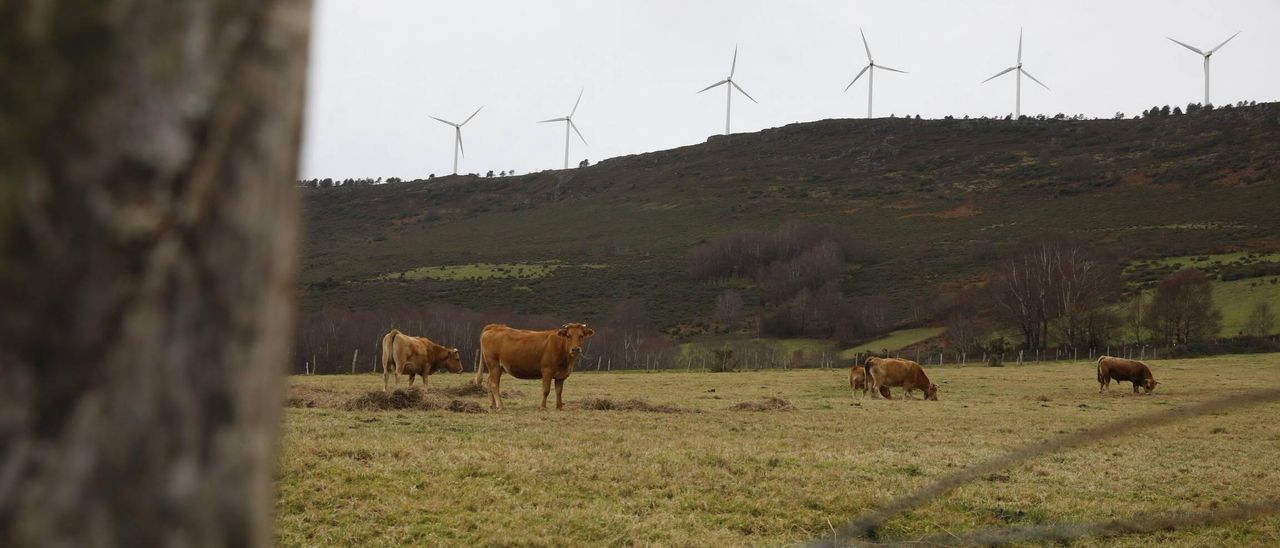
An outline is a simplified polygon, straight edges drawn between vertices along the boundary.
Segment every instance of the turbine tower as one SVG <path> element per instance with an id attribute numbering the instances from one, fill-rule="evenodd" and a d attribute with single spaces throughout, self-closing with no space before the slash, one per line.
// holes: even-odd
<path id="1" fill-rule="evenodd" d="M 876 64 L 873 59 L 864 33 L 860 27 L 860 32 L 866 53 L 868 62 L 843 91 L 847 92 L 851 87 L 864 73 L 868 73 L 868 94 L 867 117 L 868 119 L 872 118 L 872 103 L 874 76 L 874 70 L 879 69 L 906 74 L 906 71 L 899 70 L 882 65 Z"/>
<path id="2" fill-rule="evenodd" d="M 572 120 L 572 116 L 575 114 L 581 99 L 584 90 L 582 90 L 579 95 L 571 111 L 567 116 L 540 121 L 539 123 L 543 123 L 558 122 L 562 121 L 566 123 L 565 130 L 565 145 L 564 168 L 568 170 L 570 137 L 570 129 L 577 133 L 584 145 L 588 144 Z"/>
<path id="3" fill-rule="evenodd" d="M 1210 104 L 1210 58 L 1215 52 L 1236 37 L 1240 32 L 1238 31 L 1220 44 L 1206 52 L 1170 37 L 1168 39 L 1202 56 L 1203 57 L 1204 77 L 1204 103 L 1206 106 Z"/>
<path id="4" fill-rule="evenodd" d="M 429 116 L 431 118 L 454 127 L 455 131 L 455 143 L 453 167 L 453 174 L 457 176 L 458 160 L 458 156 L 460 152 L 465 156 L 463 148 L 461 132 L 461 127 L 471 120 L 484 107 L 480 107 L 470 116 L 461 123 L 455 123 L 433 116 Z"/>
<path id="5" fill-rule="evenodd" d="M 1049 91 L 1050 88 L 1035 78 L 1030 73 L 1023 69 L 1022 56 L 1022 31 L 1020 30 L 1017 59 L 1017 63 L 1013 66 L 1002 71 L 983 81 L 985 83 L 1004 74 L 1016 70 L 1016 92 L 1014 120 L 1020 119 L 1021 81 L 1021 76 L 1025 75 L 1032 80 Z"/>
<path id="6" fill-rule="evenodd" d="M 721 85 L 725 85 L 727 93 L 726 108 L 726 120 L 725 135 L 730 134 L 730 122 L 731 102 L 733 90 L 736 89 L 754 103 L 759 104 L 732 79 L 736 68 L 737 46 L 735 45 L 734 54 L 730 72 L 727 78 L 704 88 L 696 93 L 701 93 Z"/>

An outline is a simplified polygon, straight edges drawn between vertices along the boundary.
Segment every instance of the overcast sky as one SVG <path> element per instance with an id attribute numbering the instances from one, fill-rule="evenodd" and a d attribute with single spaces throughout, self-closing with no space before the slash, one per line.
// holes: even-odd
<path id="1" fill-rule="evenodd" d="M 590 145 L 572 141 L 571 164 L 694 144 L 724 130 L 724 88 L 694 94 L 727 75 L 735 43 L 740 47 L 735 80 L 760 103 L 733 98 L 733 132 L 749 132 L 798 122 L 866 116 L 866 76 L 847 92 L 842 91 L 866 61 L 857 29 L 864 28 L 876 61 L 910 74 L 876 72 L 875 115 L 994 116 L 1013 112 L 1013 73 L 981 85 L 982 80 L 1015 63 L 1019 27 L 1025 29 L 1023 67 L 1053 90 L 1023 81 L 1023 114 L 1068 112 L 1108 118 L 1119 110 L 1131 116 L 1154 104 L 1183 105 L 1203 99 L 1202 58 L 1164 38 L 1169 36 L 1206 50 L 1240 30 L 1242 34 L 1212 57 L 1212 99 L 1215 104 L 1280 99 L 1280 0 L 1204 1 L 744 1 L 634 0 L 510 1 L 316 0 L 301 171 L 303 177 L 421 177 L 452 172 L 454 130 L 428 116 L 460 121 L 483 105 L 484 109 L 463 130 L 466 157 L 460 160 L 459 172 L 558 170 L 563 161 L 564 125 L 534 122 L 567 114 L 580 90 L 586 89 L 575 120 Z"/>

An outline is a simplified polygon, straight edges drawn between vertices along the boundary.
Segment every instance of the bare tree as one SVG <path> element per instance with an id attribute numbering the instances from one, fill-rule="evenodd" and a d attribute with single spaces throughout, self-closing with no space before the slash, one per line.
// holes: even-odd
<path id="1" fill-rule="evenodd" d="M 1243 334 L 1247 336 L 1258 337 L 1269 335 L 1275 327 L 1277 322 L 1276 316 L 1267 302 L 1263 301 L 1255 304 L 1244 325 Z"/>
<path id="2" fill-rule="evenodd" d="M 745 306 L 741 293 L 730 288 L 716 298 L 715 305 L 712 316 L 714 321 L 722 325 L 728 330 L 732 331 L 742 320 L 742 316 Z"/>
<path id="3" fill-rule="evenodd" d="M 1063 343 L 1083 345 L 1099 333 L 1098 329 L 1090 330 L 1091 326 L 1100 328 L 1103 324 L 1096 311 L 1099 306 L 1113 298 L 1120 288 L 1119 273 L 1111 260 L 1078 239 L 1057 233 L 1046 232 L 1021 240 L 998 265 L 988 286 L 995 309 L 1005 321 L 1022 332 L 1024 349 L 1039 349 L 1047 345 L 1051 327 L 1056 326 Z"/>
<path id="4" fill-rule="evenodd" d="M 1221 311 L 1214 306 L 1211 280 L 1201 271 L 1192 267 L 1186 267 L 1171 274 L 1162 280 L 1157 287 L 1147 313 L 1148 326 L 1165 341 L 1180 344 L 1212 338 L 1218 333 L 1222 316 Z"/>
<path id="5" fill-rule="evenodd" d="M 284 370 L 293 318 L 299 230 L 296 172 L 310 7 L 305 0 L 212 0 L 76 3 L 17 0 L 6 3 L 0 21 L 5 72 L 0 82 L 0 270 L 0 428 L 0 546 L 266 545 L 270 541 L 273 475 Z"/>

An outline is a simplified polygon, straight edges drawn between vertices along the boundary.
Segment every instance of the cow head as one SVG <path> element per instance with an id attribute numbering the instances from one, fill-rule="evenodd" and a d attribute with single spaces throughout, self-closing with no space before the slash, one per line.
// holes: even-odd
<path id="1" fill-rule="evenodd" d="M 1151 393 L 1155 388 L 1158 383 L 1155 379 L 1148 377 L 1143 381 L 1142 386 L 1146 393 Z"/>
<path id="2" fill-rule="evenodd" d="M 574 358 L 580 356 L 583 350 L 582 345 L 584 339 L 593 335 L 594 331 L 586 326 L 586 324 L 568 323 L 558 330 L 558 335 L 567 339 L 569 344 L 569 350 Z"/>
<path id="3" fill-rule="evenodd" d="M 927 400 L 933 401 L 937 401 L 938 385 L 933 383 L 931 383 L 925 391 L 925 395 Z"/>
<path id="4" fill-rule="evenodd" d="M 438 370 L 447 369 L 454 373 L 461 373 L 463 370 L 463 365 L 461 361 L 459 350 L 457 348 L 445 347 L 438 347 L 444 352 L 444 358 L 437 361 L 436 365 L 433 369 Z"/>

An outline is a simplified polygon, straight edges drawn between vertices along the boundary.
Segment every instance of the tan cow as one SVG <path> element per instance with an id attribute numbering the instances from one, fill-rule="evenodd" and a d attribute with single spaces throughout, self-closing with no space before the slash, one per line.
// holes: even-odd
<path id="1" fill-rule="evenodd" d="M 927 400 L 936 401 L 938 387 L 930 381 L 919 364 L 910 360 L 886 358 L 880 358 L 872 356 L 867 359 L 864 365 L 870 378 L 869 387 L 875 397 L 881 397 L 880 389 L 890 387 L 900 387 L 904 388 L 903 399 L 912 399 L 911 392 L 918 389 L 923 391 Z"/>
<path id="2" fill-rule="evenodd" d="M 409 386 L 413 385 L 415 375 L 421 375 L 424 388 L 427 384 L 429 374 L 446 369 L 454 373 L 461 373 L 463 369 L 458 349 L 443 346 L 435 343 L 426 338 L 406 335 L 393 328 L 382 339 L 382 361 L 384 376 L 384 391 L 389 391 L 388 380 L 393 373 L 398 386 L 400 374 L 407 374 L 409 378 Z"/>
<path id="3" fill-rule="evenodd" d="M 1121 381 L 1128 381 L 1132 383 L 1134 395 L 1138 393 L 1139 387 L 1143 388 L 1149 395 L 1158 383 L 1153 377 L 1149 368 L 1144 362 L 1122 358 L 1106 356 L 1101 356 L 1098 361 L 1097 372 L 1097 379 L 1100 385 L 1099 392 L 1103 392 L 1109 385 L 1112 380 Z"/>
<path id="4" fill-rule="evenodd" d="M 500 381 L 503 371 L 518 379 L 542 379 L 542 395 L 541 408 L 545 409 L 553 379 L 556 390 L 556 409 L 563 409 L 562 392 L 564 382 L 572 372 L 576 362 L 582 351 L 582 341 L 595 333 L 584 324 L 568 323 L 558 329 L 542 331 L 531 331 L 516 329 L 500 324 L 491 324 L 484 327 L 480 339 L 482 361 L 476 372 L 476 383 L 480 385 L 484 368 L 488 368 L 489 376 L 487 384 L 492 408 L 502 410 Z"/>
<path id="5" fill-rule="evenodd" d="M 851 367 L 849 377 L 853 399 L 857 400 L 857 394 L 860 389 L 865 396 L 869 396 L 869 392 L 866 380 L 866 375 L 865 366 L 856 364 Z M 891 397 L 891 392 L 887 386 L 880 386 L 879 392 L 883 398 L 887 399 Z"/>

